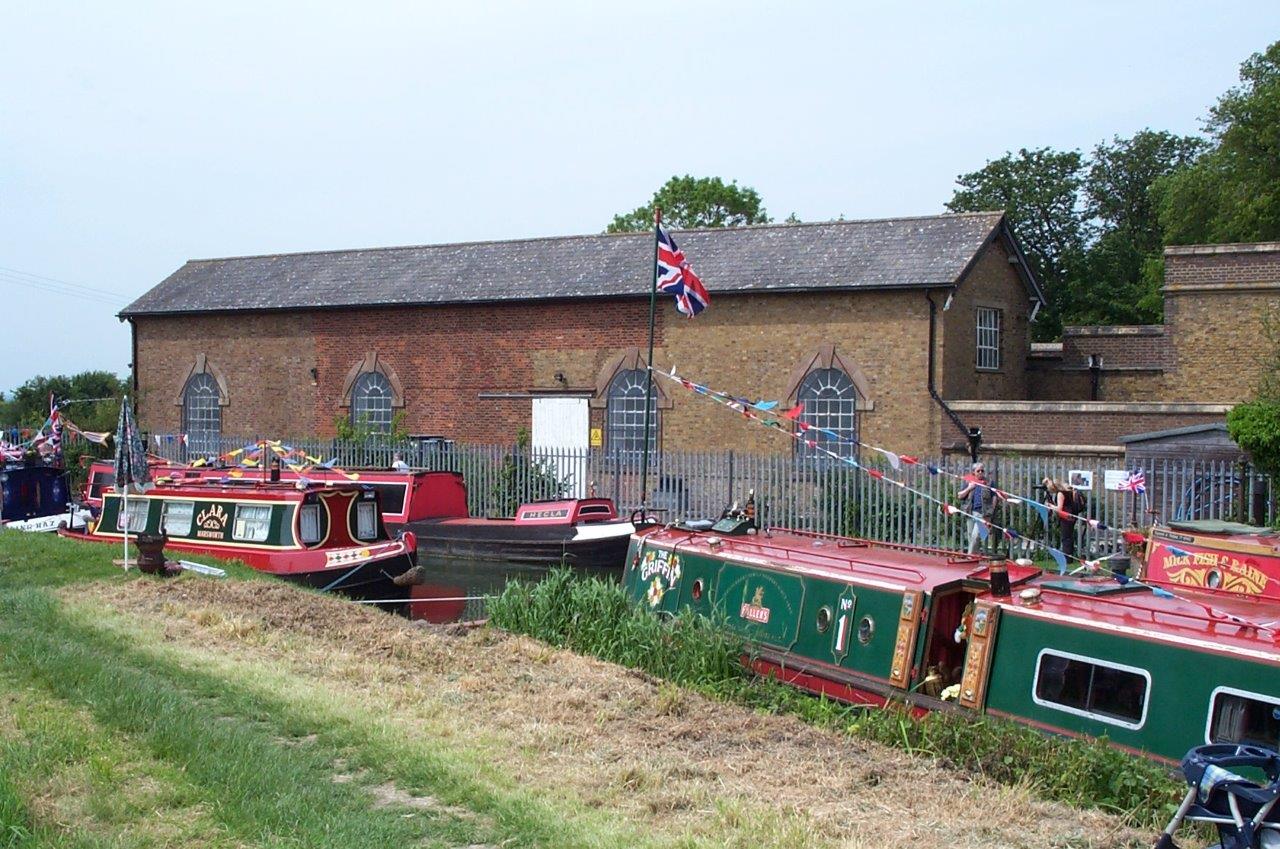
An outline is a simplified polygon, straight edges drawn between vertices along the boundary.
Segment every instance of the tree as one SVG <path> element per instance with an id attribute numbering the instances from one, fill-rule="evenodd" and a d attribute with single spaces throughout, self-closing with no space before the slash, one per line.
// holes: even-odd
<path id="1" fill-rule="evenodd" d="M 1045 290 L 1048 303 L 1036 326 L 1037 339 L 1052 339 L 1058 335 L 1064 317 L 1074 313 L 1069 282 L 1079 277 L 1092 231 L 1082 211 L 1083 159 L 1079 151 L 1054 151 L 1048 147 L 1034 150 L 1023 149 L 988 162 L 982 169 L 958 176 L 957 182 L 961 187 L 946 206 L 952 212 L 1005 210 L 1010 225 L 1022 243 L 1033 271 Z"/>
<path id="2" fill-rule="evenodd" d="M 730 227 L 771 223 L 759 195 L 753 188 L 738 185 L 735 180 L 727 184 L 719 178 L 696 178 L 686 175 L 673 177 L 656 192 L 648 205 L 639 207 L 629 213 L 616 215 L 605 231 L 610 233 L 644 231 L 653 227 L 653 207 L 661 207 L 664 223 L 675 229 L 710 227 Z"/>
<path id="3" fill-rule="evenodd" d="M 1158 180 L 1154 192 L 1165 244 L 1275 240 L 1280 238 L 1280 41 L 1242 63 L 1240 74 L 1241 84 L 1225 93 L 1211 110 L 1206 125 L 1214 146 L 1191 167 Z"/>
<path id="4" fill-rule="evenodd" d="M 1097 237 L 1088 250 L 1084 274 L 1074 287 L 1072 322 L 1106 324 L 1159 323 L 1163 310 L 1162 288 L 1162 237 L 1151 188 L 1156 181 L 1190 166 L 1207 145 L 1202 139 L 1146 129 L 1127 139 L 1116 137 L 1109 143 L 1100 143 L 1093 149 L 1083 184 L 1084 210 L 1096 229 Z"/>
<path id="5" fill-rule="evenodd" d="M 79 426 L 90 431 L 112 431 L 116 426 L 120 400 L 127 390 L 127 383 L 108 371 L 89 371 L 70 376 L 40 376 L 32 378 L 13 391 L 7 401 L 0 401 L 0 425 L 24 428 L 37 428 L 48 418 L 50 394 L 63 405 L 64 413 Z"/>

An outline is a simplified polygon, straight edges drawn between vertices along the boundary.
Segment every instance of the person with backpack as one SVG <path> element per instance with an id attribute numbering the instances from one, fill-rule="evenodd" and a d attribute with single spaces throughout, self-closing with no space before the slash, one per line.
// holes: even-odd
<path id="1" fill-rule="evenodd" d="M 1060 550 L 1070 558 L 1075 554 L 1077 518 L 1085 512 L 1086 504 L 1083 494 L 1066 483 L 1045 477 L 1043 484 L 1057 512 L 1060 534 Z"/>

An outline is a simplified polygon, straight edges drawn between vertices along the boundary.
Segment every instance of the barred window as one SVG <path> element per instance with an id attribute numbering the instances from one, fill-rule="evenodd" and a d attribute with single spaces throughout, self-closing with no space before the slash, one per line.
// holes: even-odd
<path id="1" fill-rule="evenodd" d="M 391 433 L 393 393 L 389 380 L 379 372 L 364 372 L 358 376 L 353 385 L 351 400 L 351 423 L 358 428 L 363 428 L 375 433 Z"/>
<path id="2" fill-rule="evenodd" d="M 642 369 L 620 370 L 609 385 L 606 412 L 608 447 L 611 452 L 638 455 L 644 450 L 644 427 L 647 372 Z M 654 452 L 659 424 L 655 386 L 650 405 L 650 420 L 651 424 L 648 441 L 649 450 Z"/>
<path id="3" fill-rule="evenodd" d="M 191 456 L 220 455 L 221 419 L 220 394 L 216 380 L 210 373 L 200 373 L 194 375 L 188 380 L 183 393 L 183 431 L 187 436 L 187 451 Z"/>
<path id="4" fill-rule="evenodd" d="M 1001 345 L 1002 311 L 994 308 L 978 307 L 977 311 L 976 342 L 976 367 L 981 370 L 998 370 L 1001 366 Z"/>
<path id="5" fill-rule="evenodd" d="M 849 376 L 839 367 L 811 370 L 797 388 L 797 401 L 804 406 L 800 420 L 811 427 L 802 434 L 806 442 L 797 442 L 797 456 L 804 458 L 830 458 L 824 449 L 842 457 L 856 456 L 857 424 L 857 390 Z M 818 447 L 807 445 L 808 440 L 814 442 Z M 839 438 L 823 430 L 836 434 Z"/>

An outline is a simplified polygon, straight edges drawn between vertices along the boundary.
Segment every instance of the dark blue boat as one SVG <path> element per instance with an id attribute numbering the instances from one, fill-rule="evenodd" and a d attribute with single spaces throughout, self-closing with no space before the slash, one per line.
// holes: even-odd
<path id="1" fill-rule="evenodd" d="M 10 463 L 0 466 L 0 525 L 17 529 L 54 531 L 61 520 L 73 525 L 82 523 L 81 511 L 69 508 L 69 491 L 65 469 L 40 463 Z"/>

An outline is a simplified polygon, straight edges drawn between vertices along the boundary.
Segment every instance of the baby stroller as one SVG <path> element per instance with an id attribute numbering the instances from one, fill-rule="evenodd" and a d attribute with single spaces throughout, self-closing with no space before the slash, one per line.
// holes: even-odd
<path id="1" fill-rule="evenodd" d="M 1189 787 L 1187 795 L 1157 843 L 1155 849 L 1178 849 L 1172 837 L 1184 820 L 1214 824 L 1217 828 L 1220 842 L 1216 849 L 1280 849 L 1280 808 L 1276 805 L 1280 796 L 1280 753 L 1257 746 L 1217 744 L 1192 748 L 1182 761 L 1181 768 Z M 1262 786 L 1232 771 L 1238 768 L 1253 768 L 1265 774 L 1267 783 Z"/>

